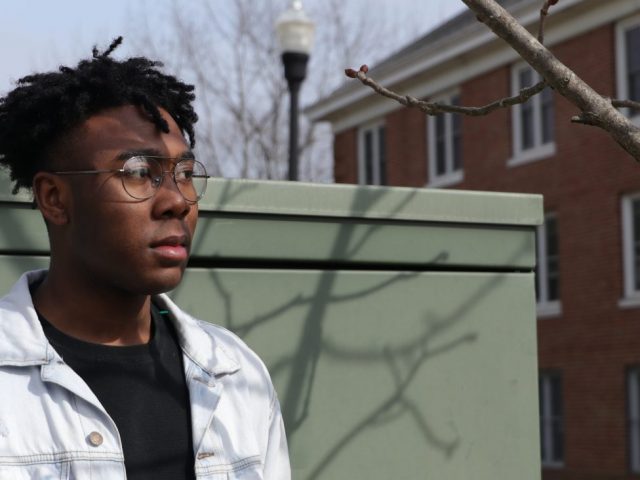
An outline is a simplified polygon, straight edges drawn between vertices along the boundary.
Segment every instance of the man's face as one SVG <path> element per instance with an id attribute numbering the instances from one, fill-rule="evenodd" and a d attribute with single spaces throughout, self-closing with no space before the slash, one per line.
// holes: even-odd
<path id="1" fill-rule="evenodd" d="M 165 175 L 163 182 L 150 199 L 136 200 L 125 193 L 120 173 L 102 173 L 97 175 L 65 177 L 72 191 L 68 222 L 63 235 L 64 264 L 60 267 L 71 269 L 70 273 L 98 287 L 114 288 L 132 294 L 154 294 L 174 288 L 182 278 L 197 220 L 197 204 L 187 202 L 179 191 L 170 174 Z M 64 169 L 120 169 L 127 158 L 143 152 L 149 155 L 173 158 L 189 157 L 191 153 L 176 123 L 167 112 L 161 109 L 161 113 L 169 125 L 170 133 L 163 133 L 136 106 L 124 106 L 106 110 L 91 117 L 71 133 L 67 146 L 72 150 L 70 162 L 56 161 Z M 162 160 L 163 170 L 173 170 L 177 160 Z"/>

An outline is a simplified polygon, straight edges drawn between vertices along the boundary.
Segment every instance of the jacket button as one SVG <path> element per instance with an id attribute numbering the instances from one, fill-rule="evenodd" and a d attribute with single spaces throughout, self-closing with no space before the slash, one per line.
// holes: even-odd
<path id="1" fill-rule="evenodd" d="M 89 434 L 88 439 L 89 443 L 93 446 L 95 447 L 100 446 L 103 442 L 103 436 L 99 433 L 95 431 Z"/>

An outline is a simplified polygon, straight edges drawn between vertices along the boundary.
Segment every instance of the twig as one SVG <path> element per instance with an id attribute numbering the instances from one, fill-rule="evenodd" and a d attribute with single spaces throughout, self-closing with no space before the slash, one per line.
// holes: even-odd
<path id="1" fill-rule="evenodd" d="M 611 103 L 614 107 L 619 108 L 628 108 L 633 109 L 640 110 L 640 102 L 638 102 L 630 100 L 625 100 L 611 99 Z"/>
<path id="2" fill-rule="evenodd" d="M 548 14 L 550 7 L 558 3 L 558 0 L 545 0 L 544 4 L 540 11 L 540 18 L 538 34 L 538 41 L 542 44 L 544 44 L 544 28 L 545 20 Z"/>
<path id="3" fill-rule="evenodd" d="M 364 64 L 357 73 L 354 69 L 345 69 L 345 74 L 351 78 L 356 78 L 379 94 L 396 101 L 405 106 L 418 108 L 428 115 L 435 115 L 443 113 L 456 113 L 471 116 L 484 116 L 500 108 L 507 108 L 517 104 L 524 103 L 533 96 L 541 92 L 547 85 L 544 81 L 539 82 L 532 86 L 522 89 L 517 95 L 500 99 L 480 107 L 473 107 L 453 105 L 437 103 L 420 100 L 410 95 L 401 95 L 379 84 L 367 75 L 368 68 Z"/>
<path id="4" fill-rule="evenodd" d="M 606 129 L 606 126 L 597 115 L 591 112 L 584 112 L 579 115 L 576 115 L 571 118 L 571 122 L 584 125 L 595 126 Z M 610 99 L 611 105 L 616 108 L 627 108 L 635 110 L 640 110 L 640 102 L 629 100 Z"/>

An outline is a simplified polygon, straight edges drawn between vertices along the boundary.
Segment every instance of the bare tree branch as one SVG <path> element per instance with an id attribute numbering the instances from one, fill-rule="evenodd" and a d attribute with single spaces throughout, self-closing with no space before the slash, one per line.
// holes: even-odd
<path id="1" fill-rule="evenodd" d="M 637 160 L 640 160 L 640 130 L 613 106 L 612 102 L 595 91 L 575 73 L 560 61 L 503 8 L 493 0 L 462 0 L 477 16 L 479 20 L 486 24 L 495 34 L 507 42 L 521 57 L 535 69 L 548 84 L 580 110 L 581 116 L 588 119 L 590 125 L 598 126 L 608 132 L 619 145 Z"/>
<path id="2" fill-rule="evenodd" d="M 633 109 L 640 110 L 640 102 L 638 102 L 630 100 L 621 100 L 611 99 L 611 103 L 613 107 L 620 108 L 628 108 Z"/>
<path id="3" fill-rule="evenodd" d="M 553 5 L 557 4 L 558 0 L 545 0 L 544 4 L 540 11 L 540 19 L 539 23 L 538 36 L 537 35 L 538 41 L 542 44 L 544 44 L 544 34 L 545 20 L 549 12 L 549 8 Z"/>
<path id="4" fill-rule="evenodd" d="M 518 95 L 497 100 L 482 107 L 467 107 L 425 102 L 408 95 L 399 94 L 379 84 L 367 76 L 368 68 L 365 64 L 357 71 L 350 69 L 344 71 L 348 77 L 357 79 L 381 95 L 394 100 L 408 107 L 415 107 L 430 115 L 448 112 L 474 116 L 485 115 L 497 109 L 525 102 L 532 96 L 542 91 L 548 85 L 580 110 L 580 114 L 571 118 L 571 122 L 598 127 L 608 132 L 613 139 L 629 154 L 640 161 L 640 129 L 616 108 L 640 109 L 640 103 L 627 100 L 612 100 L 599 94 L 549 51 L 542 43 L 544 36 L 544 21 L 551 6 L 556 4 L 559 0 L 545 0 L 540 15 L 538 38 L 535 37 L 494 0 L 462 0 L 476 15 L 478 20 L 486 24 L 495 34 L 506 42 L 535 70 L 539 73 L 543 80 L 534 86 L 521 90 Z"/>
<path id="5" fill-rule="evenodd" d="M 523 103 L 533 96 L 541 92 L 547 85 L 545 81 L 539 82 L 533 86 L 522 89 L 517 95 L 500 99 L 480 107 L 452 105 L 420 100 L 410 95 L 403 95 L 395 92 L 380 85 L 366 74 L 366 66 L 364 66 L 357 72 L 351 69 L 346 71 L 347 76 L 360 80 L 364 85 L 368 86 L 381 95 L 394 100 L 408 107 L 414 107 L 419 109 L 428 115 L 435 115 L 443 113 L 456 113 L 471 116 L 484 116 L 500 108 L 506 108 L 518 104 Z"/>

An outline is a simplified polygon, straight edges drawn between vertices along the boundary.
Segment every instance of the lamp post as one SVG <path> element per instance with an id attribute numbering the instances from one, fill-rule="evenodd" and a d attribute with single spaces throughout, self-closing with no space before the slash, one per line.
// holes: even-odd
<path id="1" fill-rule="evenodd" d="M 290 114 L 289 143 L 288 180 L 298 180 L 298 107 L 300 86 L 306 75 L 306 67 L 313 42 L 314 32 L 314 24 L 307 16 L 302 8 L 302 0 L 293 0 L 288 10 L 281 14 L 276 23 L 276 31 L 282 55 L 282 59 L 284 66 L 284 74 L 287 81 L 290 95 Z"/>

